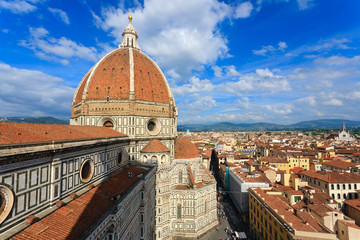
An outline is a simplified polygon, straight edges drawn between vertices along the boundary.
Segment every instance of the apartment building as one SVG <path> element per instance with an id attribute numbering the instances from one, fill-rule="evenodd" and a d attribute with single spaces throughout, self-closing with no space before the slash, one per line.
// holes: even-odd
<path id="1" fill-rule="evenodd" d="M 341 208 L 344 200 L 358 198 L 358 194 L 357 190 L 360 189 L 360 177 L 357 173 L 339 172 L 331 172 L 308 170 L 310 171 L 304 171 L 299 173 L 300 178 L 308 182 L 310 186 L 312 186 L 321 189 L 328 194 L 339 203 L 339 208 Z"/>

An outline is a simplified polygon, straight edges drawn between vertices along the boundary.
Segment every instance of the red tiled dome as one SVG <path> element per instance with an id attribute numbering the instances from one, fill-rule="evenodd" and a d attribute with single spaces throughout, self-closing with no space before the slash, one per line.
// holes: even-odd
<path id="1" fill-rule="evenodd" d="M 168 148 L 162 143 L 158 140 L 157 139 L 153 139 L 140 151 L 143 152 L 170 152 L 170 149 Z"/>
<path id="2" fill-rule="evenodd" d="M 174 148 L 175 152 L 175 159 L 185 159 L 198 158 L 199 156 L 199 154 L 195 145 L 188 139 L 186 137 L 180 136 L 175 140 L 175 144 Z"/>
<path id="3" fill-rule="evenodd" d="M 135 99 L 153 102 L 168 103 L 170 95 L 166 80 L 159 67 L 146 55 L 139 50 L 133 49 L 131 55 L 129 48 L 119 48 L 109 53 L 95 65 L 90 70 L 84 77 L 79 85 L 73 100 L 74 105 L 78 103 L 82 100 L 105 100 L 109 97 L 110 100 L 119 99 L 129 99 L 129 95 L 131 90 L 131 76 L 133 76 Z M 133 68 L 131 67 L 131 62 L 133 62 Z M 131 72 L 133 70 L 133 75 Z"/>

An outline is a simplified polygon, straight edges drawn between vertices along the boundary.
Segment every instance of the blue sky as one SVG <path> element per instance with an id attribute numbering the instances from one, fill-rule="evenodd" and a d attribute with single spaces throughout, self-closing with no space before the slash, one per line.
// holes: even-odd
<path id="1" fill-rule="evenodd" d="M 77 86 L 85 73 L 103 56 L 122 42 L 121 34 L 128 21 L 128 12 L 133 12 L 133 24 L 139 35 L 139 44 L 143 51 L 155 60 L 163 71 L 172 89 L 179 112 L 179 124 L 189 123 L 236 122 L 266 122 L 287 124 L 307 120 L 330 118 L 340 118 L 359 121 L 360 114 L 360 0 L 262 0 L 248 1 L 183 0 L 113 1 L 81 0 L 75 1 L 18 0 L 10 1 L 0 0 L 0 116 L 51 116 L 67 120 L 71 113 L 71 102 Z"/>

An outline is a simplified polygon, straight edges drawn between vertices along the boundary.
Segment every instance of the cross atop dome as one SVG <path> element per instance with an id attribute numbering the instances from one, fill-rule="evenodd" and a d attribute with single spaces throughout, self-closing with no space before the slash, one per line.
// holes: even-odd
<path id="1" fill-rule="evenodd" d="M 122 33 L 123 39 L 122 43 L 119 46 L 119 48 L 133 48 L 139 50 L 141 49 L 137 43 L 137 37 L 138 39 L 137 33 L 135 29 L 132 24 L 132 15 L 130 12 L 128 18 L 129 19 L 129 23 L 128 24 Z"/>

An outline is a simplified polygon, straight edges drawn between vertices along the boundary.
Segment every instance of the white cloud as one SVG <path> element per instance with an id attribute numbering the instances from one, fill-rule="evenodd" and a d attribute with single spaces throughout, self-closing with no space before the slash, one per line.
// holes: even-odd
<path id="1" fill-rule="evenodd" d="M 325 52 L 329 51 L 333 49 L 350 49 L 353 47 L 348 46 L 348 43 L 351 42 L 349 39 L 345 38 L 339 39 L 333 38 L 331 39 L 323 40 L 319 41 L 316 45 L 308 47 L 307 50 L 307 51 L 312 52 Z"/>
<path id="2" fill-rule="evenodd" d="M 341 100 L 333 98 L 334 99 L 331 99 L 327 101 L 324 102 L 324 105 L 329 105 L 338 106 L 342 106 L 343 104 L 343 102 Z"/>
<path id="3" fill-rule="evenodd" d="M 200 78 L 195 77 L 191 77 L 190 80 L 191 81 L 187 84 L 183 84 L 182 86 L 176 86 L 172 88 L 172 91 L 175 96 L 184 96 L 189 93 L 208 92 L 212 91 L 214 89 L 214 85 L 208 80 L 207 79 L 203 80 L 198 79 Z"/>
<path id="4" fill-rule="evenodd" d="M 68 63 L 68 58 L 76 57 L 92 61 L 97 61 L 99 57 L 95 48 L 91 47 L 86 47 L 64 37 L 59 38 L 59 39 L 49 36 L 49 32 L 44 28 L 30 28 L 30 38 L 27 40 L 20 41 L 20 45 L 28 48 L 34 50 L 37 55 L 38 56 L 43 59 L 51 61 L 56 61 L 60 62 L 64 64 Z"/>
<path id="5" fill-rule="evenodd" d="M 56 17 L 57 17 L 66 24 L 70 24 L 70 21 L 67 15 L 67 13 L 60 9 L 52 8 L 48 8 L 49 11 Z"/>
<path id="6" fill-rule="evenodd" d="M 245 109 L 249 109 L 251 105 L 250 101 L 248 97 L 244 97 L 240 99 L 237 99 L 236 101 L 236 105 L 241 108 Z"/>
<path id="7" fill-rule="evenodd" d="M 251 13 L 254 8 L 251 2 L 247 1 L 249 2 L 243 2 L 238 5 L 235 10 L 234 17 L 237 18 L 248 18 L 251 14 Z"/>
<path id="8" fill-rule="evenodd" d="M 31 3 L 31 1 L 20 0 L 16 0 L 10 1 L 0 0 L 0 8 L 7 9 L 5 10 L 9 10 L 13 13 L 20 14 L 24 13 L 28 13 L 36 10 L 37 8 L 36 6 Z"/>
<path id="9" fill-rule="evenodd" d="M 234 82 L 230 81 L 226 82 L 221 85 L 221 90 L 240 96 L 248 92 L 255 91 L 264 91 L 274 93 L 274 92 L 289 91 L 291 90 L 291 88 L 286 78 L 286 77 L 280 75 L 276 75 L 268 69 L 257 69 L 254 73 L 250 73 L 240 76 L 238 81 Z"/>
<path id="10" fill-rule="evenodd" d="M 267 110 L 277 114 L 289 114 L 293 112 L 293 106 L 289 104 L 285 104 L 281 107 L 280 107 L 272 105 L 266 105 L 265 107 Z"/>
<path id="11" fill-rule="evenodd" d="M 214 75 L 217 77 L 222 77 L 222 68 L 218 66 L 213 66 L 212 68 L 214 72 Z"/>
<path id="12" fill-rule="evenodd" d="M 224 66 L 220 67 L 218 66 L 213 66 L 212 68 L 216 77 L 224 77 L 222 76 L 228 77 L 232 77 L 241 76 L 241 73 L 237 71 L 235 66 L 234 65 L 230 65 L 228 66 Z"/>
<path id="13" fill-rule="evenodd" d="M 312 7 L 313 5 L 313 1 L 315 0 L 297 0 L 298 6 L 299 6 L 299 10 L 304 10 Z"/>
<path id="14" fill-rule="evenodd" d="M 218 24 L 222 22 L 226 17 L 231 16 L 232 10 L 230 6 L 224 3 L 213 0 L 184 1 L 180 0 L 150 0 L 145 2 L 143 7 L 139 5 L 133 9 L 133 24 L 139 35 L 139 44 L 143 51 L 147 53 L 153 57 L 165 71 L 172 69 L 182 76 L 189 76 L 191 70 L 200 69 L 203 65 L 212 64 L 219 58 L 227 56 L 228 50 L 226 38 L 218 31 Z M 122 35 L 123 30 L 127 24 L 127 18 L 128 12 L 124 12 L 124 8 L 105 7 L 100 16 L 93 13 L 94 20 L 97 26 L 112 34 L 116 38 L 117 44 L 122 41 Z"/>
<path id="15" fill-rule="evenodd" d="M 339 56 L 330 56 L 332 57 L 322 58 L 323 57 L 315 59 L 314 62 L 318 64 L 335 65 L 343 65 L 356 64 L 360 64 L 360 56 L 356 56 L 348 58 L 347 57 Z"/>
<path id="16" fill-rule="evenodd" d="M 0 112 L 5 116 L 20 116 L 49 115 L 62 118 L 65 116 L 69 116 L 70 112 L 72 99 L 75 89 L 66 85 L 63 79 L 49 75 L 39 71 L 16 68 L 0 62 L 0 73 L 1 77 L 0 86 Z"/>
<path id="17" fill-rule="evenodd" d="M 316 102 L 315 97 L 311 96 L 306 97 L 302 98 L 296 100 L 296 102 L 303 104 L 306 104 L 311 106 L 315 106 L 316 104 Z"/>
<path id="18" fill-rule="evenodd" d="M 210 109 L 216 106 L 216 101 L 210 96 L 201 96 L 193 102 L 188 104 L 188 105 L 184 107 L 186 108 L 198 111 L 202 111 Z"/>
<path id="19" fill-rule="evenodd" d="M 286 43 L 286 42 L 279 41 L 278 46 L 279 47 L 275 47 L 271 45 L 266 46 L 262 46 L 262 48 L 258 50 L 252 50 L 255 55 L 267 56 L 265 55 L 269 54 L 273 54 L 279 52 L 284 52 L 287 47 L 288 47 Z"/>

